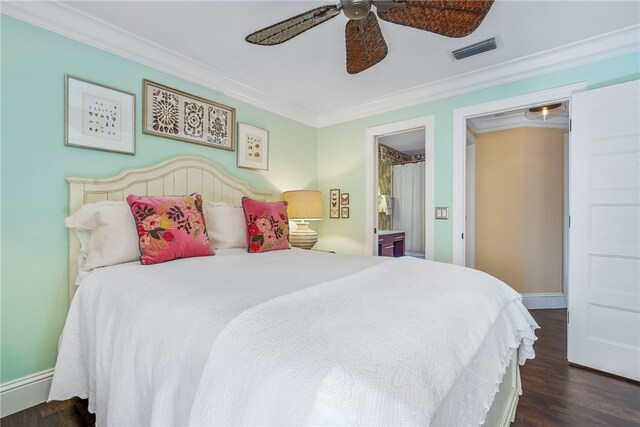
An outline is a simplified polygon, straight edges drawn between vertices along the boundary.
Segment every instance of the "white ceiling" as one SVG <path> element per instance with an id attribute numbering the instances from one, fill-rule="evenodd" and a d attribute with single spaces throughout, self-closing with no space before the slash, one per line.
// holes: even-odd
<path id="1" fill-rule="evenodd" d="M 401 105 L 390 97 L 404 97 L 402 103 L 420 102 L 411 98 L 413 92 L 425 99 L 424 87 L 433 92 L 461 92 L 462 85 L 450 79 L 458 77 L 473 78 L 480 70 L 498 72 L 514 65 L 516 61 L 530 60 L 557 48 L 634 26 L 631 35 L 631 48 L 637 50 L 640 19 L 640 1 L 519 1 L 497 0 L 476 32 L 462 39 L 454 39 L 381 21 L 380 25 L 389 48 L 389 54 L 381 63 L 357 75 L 349 75 L 345 69 L 344 27 L 348 19 L 341 15 L 316 27 L 281 45 L 264 47 L 250 44 L 243 40 L 249 33 L 321 5 L 338 3 L 336 1 L 265 1 L 118 1 L 2 2 L 2 11 L 9 14 L 192 80 L 238 98 L 314 125 L 322 125 Z M 450 51 L 495 36 L 501 41 L 499 49 L 457 62 L 451 59 Z M 562 68 L 563 58 L 555 57 L 556 63 L 545 63 L 543 69 Z M 486 74 L 484 85 L 489 85 L 493 80 Z M 525 77 L 530 70 L 522 69 L 519 74 Z M 609 51 L 601 46 L 604 56 Z"/>
<path id="2" fill-rule="evenodd" d="M 423 128 L 382 136 L 378 138 L 378 142 L 387 146 L 395 149 L 408 155 L 423 154 L 425 153 L 425 129 Z"/>

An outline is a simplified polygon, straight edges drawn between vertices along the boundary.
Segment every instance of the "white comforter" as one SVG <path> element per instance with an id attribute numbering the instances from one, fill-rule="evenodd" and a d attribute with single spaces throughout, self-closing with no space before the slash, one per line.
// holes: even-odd
<path id="1" fill-rule="evenodd" d="M 186 259 L 153 266 L 126 264 L 97 270 L 86 278 L 74 299 L 61 340 L 61 345 L 50 396 L 51 401 L 77 396 L 87 397 L 100 425 L 366 424 L 475 425 L 482 423 L 513 351 L 520 347 L 520 363 L 532 356 L 533 330 L 538 326 L 521 304 L 519 295 L 498 280 L 474 270 L 408 258 L 398 259 L 346 256 L 295 250 L 254 255 L 244 254 Z"/>

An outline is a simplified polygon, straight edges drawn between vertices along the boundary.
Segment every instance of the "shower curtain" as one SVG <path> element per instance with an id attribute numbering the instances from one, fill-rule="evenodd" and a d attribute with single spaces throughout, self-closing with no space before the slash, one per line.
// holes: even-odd
<path id="1" fill-rule="evenodd" d="M 397 165 L 393 165 L 393 195 L 394 199 L 393 214 L 393 230 L 405 231 L 405 252 L 409 255 L 424 254 L 425 250 L 425 162 L 419 162 Z"/>

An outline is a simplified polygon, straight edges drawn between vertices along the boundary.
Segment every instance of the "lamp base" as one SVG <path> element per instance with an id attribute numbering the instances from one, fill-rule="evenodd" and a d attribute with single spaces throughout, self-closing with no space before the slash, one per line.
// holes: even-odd
<path id="1" fill-rule="evenodd" d="M 313 230 L 309 229 L 309 223 L 305 221 L 296 221 L 297 229 L 293 231 L 290 231 L 289 238 L 289 242 L 291 246 L 304 249 L 310 249 L 316 244 L 317 240 L 317 232 Z"/>

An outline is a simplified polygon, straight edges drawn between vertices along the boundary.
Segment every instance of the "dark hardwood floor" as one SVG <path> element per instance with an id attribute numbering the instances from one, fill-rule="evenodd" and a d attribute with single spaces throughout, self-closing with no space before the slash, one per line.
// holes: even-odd
<path id="1" fill-rule="evenodd" d="M 5 427 L 76 427 L 95 426 L 95 416 L 87 411 L 87 401 L 77 398 L 64 401 L 56 401 L 49 403 L 44 403 L 11 415 L 5 417 L 0 420 L 0 426 Z"/>
<path id="2" fill-rule="evenodd" d="M 640 426 L 640 385 L 620 379 L 607 376 L 594 371 L 569 365 L 566 359 L 567 350 L 566 329 L 566 309 L 555 310 L 531 310 L 531 313 L 541 327 L 536 333 L 538 340 L 534 346 L 536 357 L 525 364 L 521 369 L 523 389 L 513 426 Z"/>
<path id="3" fill-rule="evenodd" d="M 521 369 L 523 391 L 512 427 L 535 426 L 569 426 L 573 427 L 604 426 L 640 426 L 640 385 L 627 381 L 603 375 L 596 372 L 568 365 L 566 358 L 566 309 L 556 310 L 531 310 L 532 314 L 542 329 L 537 331 L 538 339 L 535 345 L 536 358 L 528 361 Z M 87 401 L 79 399 L 72 399 L 67 401 L 42 404 L 4 418 L 0 421 L 1 427 L 28 426 L 95 426 L 95 417 L 87 411 Z"/>

